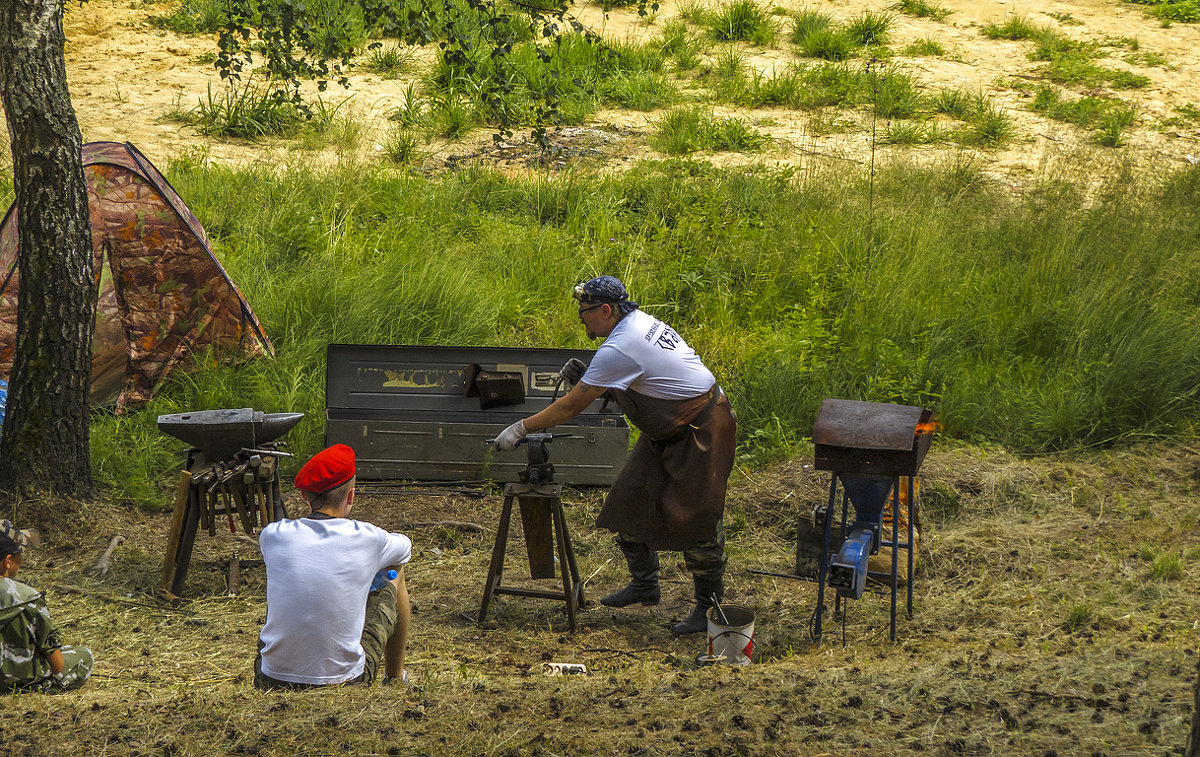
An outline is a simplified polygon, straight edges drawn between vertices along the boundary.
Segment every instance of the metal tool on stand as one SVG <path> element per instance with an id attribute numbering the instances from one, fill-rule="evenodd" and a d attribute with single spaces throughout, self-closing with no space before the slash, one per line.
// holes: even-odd
<path id="1" fill-rule="evenodd" d="M 176 595 L 181 594 L 189 567 L 197 530 L 203 528 L 215 537 L 222 514 L 231 533 L 236 533 L 239 523 L 245 534 L 252 535 L 269 523 L 285 517 L 278 470 L 279 458 L 292 456 L 281 449 L 287 443 L 275 440 L 290 430 L 304 417 L 302 413 L 265 413 L 244 408 L 200 411 L 159 416 L 157 420 L 158 429 L 193 446 L 187 452 L 186 469 L 182 472 L 177 486 L 170 534 L 163 567 L 162 588 Z"/>
<path id="2" fill-rule="evenodd" d="M 584 603 L 583 590 L 561 501 L 561 485 L 554 482 L 554 468 L 549 459 L 549 445 L 552 440 L 569 434 L 531 433 L 519 443 L 527 444 L 527 466 L 520 476 L 520 483 L 510 483 L 505 486 L 503 507 L 477 622 L 483 624 L 493 595 L 500 594 L 560 600 L 565 602 L 570 630 L 576 631 L 576 610 Z M 502 579 L 512 508 L 514 498 L 519 505 L 532 579 L 555 578 L 555 540 L 563 588 L 561 592 L 517 587 L 503 586 Z"/>

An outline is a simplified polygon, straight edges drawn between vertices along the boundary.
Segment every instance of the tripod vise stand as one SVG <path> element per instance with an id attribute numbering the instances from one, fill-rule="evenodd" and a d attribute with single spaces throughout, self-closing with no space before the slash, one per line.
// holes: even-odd
<path id="1" fill-rule="evenodd" d="M 559 600 L 565 602 L 571 632 L 576 631 L 576 610 L 584 603 L 583 590 L 561 502 L 561 485 L 554 482 L 554 467 L 549 461 L 548 445 L 555 436 L 566 436 L 546 433 L 532 433 L 520 442 L 527 444 L 527 468 L 519 475 L 520 482 L 505 485 L 503 506 L 477 623 L 484 624 L 492 595 L 501 594 Z M 559 591 L 503 586 L 502 577 L 514 498 L 519 505 L 532 579 L 555 578 L 555 540 L 563 589 Z"/>

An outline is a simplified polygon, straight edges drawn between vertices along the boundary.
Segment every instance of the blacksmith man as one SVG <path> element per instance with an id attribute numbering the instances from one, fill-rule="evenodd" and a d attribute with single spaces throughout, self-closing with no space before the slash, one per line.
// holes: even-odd
<path id="1" fill-rule="evenodd" d="M 631 302 L 623 284 L 613 276 L 600 276 L 574 288 L 579 315 L 590 339 L 605 338 L 587 368 L 577 361 L 564 367 L 563 376 L 575 384 L 570 392 L 544 410 L 505 429 L 495 440 L 500 450 L 510 450 L 529 433 L 562 424 L 576 416 L 607 391 L 642 434 L 607 497 L 596 524 L 616 532 L 616 541 L 626 558 L 632 579 L 626 587 L 601 599 L 606 606 L 655 605 L 660 601 L 658 550 L 680 550 L 693 577 L 696 603 L 688 616 L 671 629 L 678 635 L 707 630 L 706 614 L 714 596 L 719 602 L 724 596 L 723 576 L 727 560 L 721 523 L 727 482 L 734 460 L 736 421 L 728 400 L 698 356 L 675 331 Z"/>

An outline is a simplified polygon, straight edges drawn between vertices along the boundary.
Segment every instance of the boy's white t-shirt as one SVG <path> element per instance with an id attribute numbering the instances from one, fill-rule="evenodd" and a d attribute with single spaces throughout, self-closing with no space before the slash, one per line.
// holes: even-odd
<path id="1" fill-rule="evenodd" d="M 261 531 L 259 539 L 267 577 L 267 618 L 260 635 L 263 673 L 280 681 L 310 684 L 334 684 L 358 678 L 365 668 L 365 654 L 361 644 L 368 593 L 373 576 L 383 568 L 406 564 L 411 558 L 411 540 L 405 535 L 388 532 L 372 524 L 345 518 L 304 518 L 272 522 Z"/>
<path id="2" fill-rule="evenodd" d="M 591 386 L 635 391 L 654 398 L 677 400 L 694 398 L 708 391 L 715 382 L 713 375 L 703 364 L 696 354 L 676 332 L 660 320 L 640 310 L 634 310 L 621 319 L 597 351 L 580 381 Z"/>

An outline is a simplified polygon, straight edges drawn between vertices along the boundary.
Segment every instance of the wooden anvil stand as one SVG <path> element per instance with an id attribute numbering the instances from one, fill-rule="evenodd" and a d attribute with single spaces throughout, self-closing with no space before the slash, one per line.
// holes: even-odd
<path id="1" fill-rule="evenodd" d="M 521 477 L 523 482 L 507 484 L 496 538 L 477 623 L 484 624 L 492 595 L 501 594 L 565 601 L 570 631 L 577 631 L 576 611 L 584 602 L 582 587 L 561 501 L 561 485 L 553 482 L 553 466 L 549 464 L 546 446 L 552 434 L 529 434 L 529 465 Z M 555 578 L 555 540 L 563 589 L 558 591 L 502 586 L 502 578 L 514 498 L 518 500 L 532 579 Z"/>

